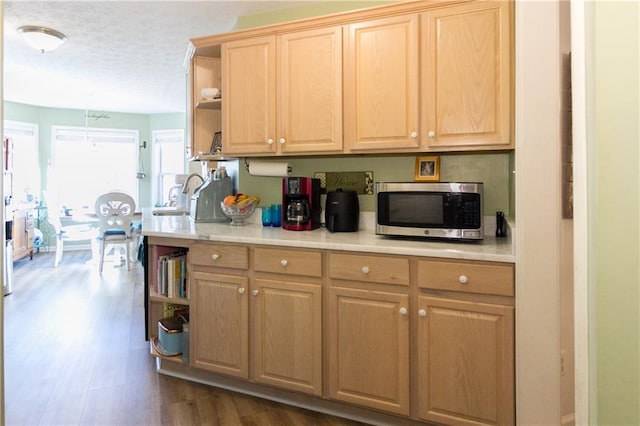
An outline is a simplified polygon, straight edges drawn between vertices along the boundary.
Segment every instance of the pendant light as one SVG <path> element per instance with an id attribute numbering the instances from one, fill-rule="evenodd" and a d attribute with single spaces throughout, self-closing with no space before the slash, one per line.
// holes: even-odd
<path id="1" fill-rule="evenodd" d="M 37 26 L 22 26 L 17 30 L 23 37 L 28 44 L 42 53 L 56 49 L 66 41 L 66 36 L 62 33 L 53 29 Z"/>

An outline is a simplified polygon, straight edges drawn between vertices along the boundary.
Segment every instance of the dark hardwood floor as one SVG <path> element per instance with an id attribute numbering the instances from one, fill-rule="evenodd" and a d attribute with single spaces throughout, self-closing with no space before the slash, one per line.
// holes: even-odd
<path id="1" fill-rule="evenodd" d="M 96 264 L 90 263 L 90 251 L 64 252 L 61 266 L 53 269 L 53 253 L 37 253 L 31 261 L 27 257 L 14 263 L 14 292 L 4 298 L 5 368 L 5 404 L 7 425 L 343 425 L 354 425 L 358 423 L 158 374 L 147 343 L 144 339 L 143 272 L 139 262 L 128 271 L 125 266 L 106 263 L 101 277 Z"/>

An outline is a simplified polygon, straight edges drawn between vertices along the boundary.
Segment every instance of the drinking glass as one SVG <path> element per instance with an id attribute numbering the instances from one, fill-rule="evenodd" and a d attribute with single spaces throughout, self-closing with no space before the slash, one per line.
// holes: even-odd
<path id="1" fill-rule="evenodd" d="M 274 227 L 280 227 L 282 223 L 282 205 L 280 204 L 273 204 L 270 206 L 271 216 L 271 225 Z"/>
<path id="2" fill-rule="evenodd" d="M 263 226 L 271 226 L 272 222 L 272 217 L 271 206 L 263 206 L 262 209 L 262 222 Z"/>

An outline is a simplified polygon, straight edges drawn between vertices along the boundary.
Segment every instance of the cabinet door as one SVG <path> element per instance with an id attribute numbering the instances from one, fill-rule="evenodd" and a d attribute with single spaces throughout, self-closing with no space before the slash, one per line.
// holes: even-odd
<path id="1" fill-rule="evenodd" d="M 248 277 L 198 272 L 194 272 L 191 277 L 192 291 L 191 315 L 192 357 L 192 364 L 196 367 L 248 379 Z"/>
<path id="2" fill-rule="evenodd" d="M 400 294 L 344 288 L 332 287 L 330 291 L 329 330 L 329 390 L 331 398 L 368 407 L 399 414 L 408 415 L 409 411 L 409 323 L 406 311 L 408 307 L 408 296 Z"/>
<path id="3" fill-rule="evenodd" d="M 374 150 L 384 151 L 419 147 L 419 113 L 418 109 L 419 85 L 418 56 L 419 52 L 418 29 L 418 15 L 409 15 L 381 19 L 348 25 L 345 58 L 345 140 L 349 141 L 351 151 Z"/>
<path id="4" fill-rule="evenodd" d="M 259 382 L 320 396 L 322 392 L 322 352 L 321 285 L 296 283 L 284 280 L 256 279 L 252 295 L 255 305 L 255 328 L 253 357 L 255 369 L 254 379 Z"/>
<path id="5" fill-rule="evenodd" d="M 26 210 L 16 210 L 13 214 L 13 228 L 12 233 L 14 256 L 13 254 L 13 259 L 20 259 L 28 254 L 27 215 Z"/>
<path id="6" fill-rule="evenodd" d="M 422 419 L 445 424 L 476 425 L 514 425 L 515 396 L 514 391 L 514 315 L 512 307 L 507 306 L 419 296 L 418 343 L 418 390 L 419 414 Z"/>
<path id="7" fill-rule="evenodd" d="M 290 33 L 278 36 L 278 70 L 278 100 L 277 104 L 278 142 L 281 152 L 292 153 L 338 151 L 342 151 L 342 27 L 330 27 L 322 29 Z"/>
<path id="8" fill-rule="evenodd" d="M 276 153 L 276 144 L 274 140 L 276 136 L 275 121 L 276 114 L 275 47 L 275 36 L 264 36 L 224 43 L 222 47 L 222 81 L 223 149 L 228 154 Z"/>
<path id="9" fill-rule="evenodd" d="M 426 113 L 426 128 L 422 132 L 427 134 L 430 148 L 465 146 L 507 148 L 512 146 L 512 124 L 511 11 L 512 2 L 502 1 L 481 1 L 463 4 L 459 6 L 440 8 L 426 12 L 424 35 L 426 42 L 422 54 L 424 75 L 423 108 Z"/>

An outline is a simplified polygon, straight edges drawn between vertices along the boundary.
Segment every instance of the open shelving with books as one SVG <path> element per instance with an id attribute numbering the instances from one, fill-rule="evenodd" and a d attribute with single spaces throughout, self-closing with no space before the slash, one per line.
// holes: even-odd
<path id="1" fill-rule="evenodd" d="M 190 296 L 188 262 L 188 253 L 189 241 L 175 240 L 168 241 L 164 238 L 152 238 L 147 239 L 145 282 L 147 299 L 146 308 L 146 314 L 147 338 L 150 344 L 150 353 L 154 356 L 167 360 L 184 363 L 182 354 L 165 354 L 158 342 L 158 322 L 165 317 L 182 316 L 188 325 L 189 315 Z"/>

